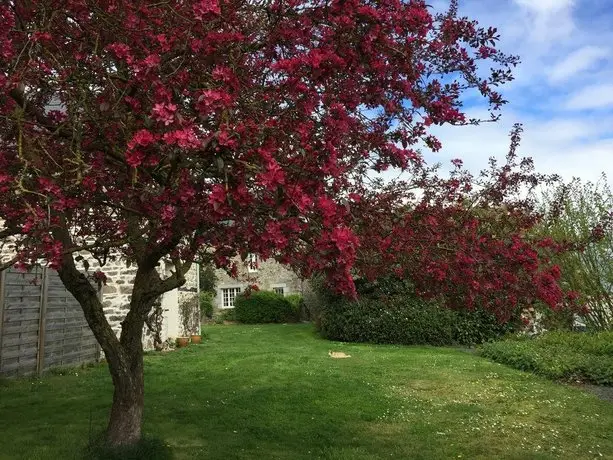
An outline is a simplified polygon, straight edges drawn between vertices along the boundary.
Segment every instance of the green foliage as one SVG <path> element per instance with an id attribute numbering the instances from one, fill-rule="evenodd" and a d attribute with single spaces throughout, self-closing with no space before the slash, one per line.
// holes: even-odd
<path id="1" fill-rule="evenodd" d="M 613 266 L 610 262 L 613 254 L 613 227 L 607 226 L 608 214 L 613 211 L 613 194 L 607 184 L 606 176 L 604 174 L 598 183 L 588 182 L 584 184 L 578 179 L 542 194 L 542 211 L 548 216 L 535 231 L 539 236 L 548 236 L 557 241 L 586 244 L 584 250 L 551 255 L 552 260 L 562 268 L 562 286 L 581 294 L 581 300 L 587 304 L 590 310 L 583 318 L 589 330 L 607 330 L 613 328 Z M 562 328 L 569 328 L 568 315 L 563 314 L 561 318 L 554 314 L 548 317 L 555 322 L 549 327 L 556 327 L 556 321 L 561 323 Z"/>
<path id="2" fill-rule="evenodd" d="M 359 300 L 353 301 L 335 295 L 327 288 L 323 280 L 316 278 L 311 284 L 313 291 L 309 300 L 309 307 L 316 327 L 323 336 L 331 340 L 358 342 L 404 344 L 410 345 L 423 344 L 440 346 L 451 345 L 473 345 L 496 339 L 515 328 L 515 323 L 500 324 L 494 316 L 482 310 L 467 312 L 443 308 L 434 301 L 428 301 L 417 297 L 410 281 L 387 277 L 372 282 L 357 279 L 356 284 Z"/>
<path id="3" fill-rule="evenodd" d="M 303 293 L 303 301 L 307 317 L 313 322 L 317 330 L 321 330 L 321 320 L 322 314 L 326 307 L 337 301 L 337 297 L 333 295 L 327 287 L 326 282 L 323 276 L 316 275 L 311 278 L 306 289 Z"/>
<path id="4" fill-rule="evenodd" d="M 212 318 L 214 311 L 214 305 L 213 301 L 214 297 L 214 293 L 206 291 L 200 291 L 199 302 L 201 314 L 202 319 L 207 318 Z"/>
<path id="5" fill-rule="evenodd" d="M 404 344 L 409 345 L 423 344 L 441 346 L 457 344 L 464 345 L 471 345 L 494 339 L 508 331 L 508 327 L 498 323 L 494 317 L 484 312 L 460 312 L 443 308 L 432 302 L 428 302 L 415 297 L 401 296 L 384 299 L 363 298 L 355 302 L 340 300 L 331 305 L 322 312 L 318 321 L 320 333 L 325 337 L 331 340 L 358 342 Z"/>
<path id="6" fill-rule="evenodd" d="M 93 460 L 171 460 L 173 456 L 172 450 L 168 444 L 161 440 L 153 438 L 143 438 L 137 445 L 122 447 L 110 447 L 104 444 L 102 436 L 99 439 L 88 446 L 83 457 Z"/>
<path id="7" fill-rule="evenodd" d="M 306 309 L 305 309 L 303 296 L 299 294 L 290 294 L 284 297 L 291 305 L 297 320 L 301 320 L 308 319 L 306 316 Z"/>
<path id="8" fill-rule="evenodd" d="M 235 308 L 230 308 L 232 309 L 225 309 L 220 313 L 219 318 L 220 318 L 222 323 L 225 321 L 230 321 L 234 322 L 237 321 L 236 316 L 236 312 Z"/>
<path id="9" fill-rule="evenodd" d="M 556 331 L 547 333 L 534 338 L 515 338 L 483 345 L 480 354 L 493 360 L 521 370 L 529 371 L 555 380 L 580 381 L 613 386 L 613 332 L 585 333 Z"/>
<path id="10" fill-rule="evenodd" d="M 240 322 L 253 324 L 260 323 L 279 323 L 294 322 L 298 321 L 298 311 L 293 307 L 292 303 L 283 296 L 271 291 L 251 291 L 249 294 L 243 293 L 237 296 L 235 300 L 235 306 L 236 320 Z"/>
<path id="11" fill-rule="evenodd" d="M 201 264 L 199 272 L 199 283 L 201 292 L 205 292 L 210 293 L 213 295 L 215 294 L 215 290 L 217 279 L 215 272 L 215 267 L 209 264 Z"/>

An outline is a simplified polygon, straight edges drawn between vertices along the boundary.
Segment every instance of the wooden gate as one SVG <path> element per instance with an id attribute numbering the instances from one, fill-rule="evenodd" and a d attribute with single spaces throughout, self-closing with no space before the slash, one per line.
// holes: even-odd
<path id="1" fill-rule="evenodd" d="M 64 287 L 57 273 L 50 269 L 37 267 L 26 273 L 10 269 L 0 273 L 0 375 L 10 376 L 15 375 L 39 374 L 53 367 L 73 366 L 98 360 L 100 353 L 100 349 L 85 319 L 80 305 Z"/>

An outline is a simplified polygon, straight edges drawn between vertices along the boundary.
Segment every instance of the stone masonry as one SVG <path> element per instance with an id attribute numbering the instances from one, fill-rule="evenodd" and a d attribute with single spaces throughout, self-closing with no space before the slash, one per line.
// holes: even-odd
<path id="1" fill-rule="evenodd" d="M 272 291 L 274 288 L 283 289 L 283 295 L 298 294 L 302 294 L 306 286 L 306 281 L 300 279 L 297 274 L 285 266 L 271 259 L 272 260 L 257 260 L 253 264 L 253 260 L 245 262 L 237 261 L 239 272 L 237 278 L 233 278 L 225 271 L 220 269 L 216 270 L 217 283 L 216 284 L 216 295 L 214 302 L 217 309 L 229 308 L 224 303 L 224 290 L 235 288 L 239 288 L 242 293 L 247 286 L 255 284 L 262 290 Z"/>

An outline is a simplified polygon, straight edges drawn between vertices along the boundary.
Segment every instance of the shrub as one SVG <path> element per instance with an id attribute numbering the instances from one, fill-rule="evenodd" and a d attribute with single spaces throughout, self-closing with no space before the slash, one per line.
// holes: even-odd
<path id="1" fill-rule="evenodd" d="M 202 318 L 209 318 L 209 319 L 213 317 L 214 310 L 214 306 L 213 302 L 214 294 L 203 290 L 200 294 L 199 300 L 201 315 Z"/>
<path id="2" fill-rule="evenodd" d="M 297 320 L 304 320 L 308 319 L 308 318 L 304 304 L 304 300 L 302 295 L 298 294 L 291 294 L 284 297 L 292 306 L 295 316 Z"/>
<path id="3" fill-rule="evenodd" d="M 230 321 L 234 322 L 238 320 L 236 320 L 236 315 L 235 308 L 230 308 L 232 309 L 225 309 L 219 312 L 216 318 L 216 322 L 222 325 L 224 321 Z"/>
<path id="4" fill-rule="evenodd" d="M 396 297 L 385 300 L 365 298 L 354 302 L 346 301 L 339 301 L 323 311 L 318 321 L 321 334 L 325 337 L 332 340 L 359 342 L 404 344 L 409 345 L 419 344 L 440 346 L 457 344 L 472 345 L 496 338 L 505 333 L 507 329 L 496 322 L 495 318 L 483 312 L 468 314 L 442 308 L 432 302 L 428 302 L 417 298 Z"/>
<path id="5" fill-rule="evenodd" d="M 416 296 L 410 283 L 406 281 L 390 279 L 383 279 L 373 283 L 361 281 L 356 284 L 360 300 L 351 301 L 334 295 L 317 283 L 313 283 L 316 300 L 311 302 L 316 308 L 314 322 L 321 335 L 332 340 L 379 343 L 435 345 L 472 345 L 495 339 L 510 331 L 515 325 L 501 325 L 494 316 L 482 310 L 463 312 L 443 308 L 433 301 L 427 301 Z"/>
<path id="6" fill-rule="evenodd" d="M 613 385 L 613 332 L 593 333 L 563 332 L 548 332 L 542 335 L 532 338 L 518 337 L 484 345 L 480 351 L 481 355 L 503 364 L 522 370 L 532 372 L 555 380 L 580 381 L 604 385 Z"/>
<path id="7" fill-rule="evenodd" d="M 291 302 L 281 295 L 270 291 L 251 291 L 248 295 L 244 294 L 238 295 L 235 300 L 235 308 L 236 320 L 243 323 L 273 323 L 296 322 L 298 319 L 298 314 Z"/>

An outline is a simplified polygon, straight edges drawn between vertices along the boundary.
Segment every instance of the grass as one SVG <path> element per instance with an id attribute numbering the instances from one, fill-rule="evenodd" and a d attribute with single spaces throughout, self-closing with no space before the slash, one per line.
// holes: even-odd
<path id="1" fill-rule="evenodd" d="M 533 372 L 555 380 L 578 381 L 582 382 L 613 386 L 613 332 L 588 333 L 566 332 L 549 332 L 535 338 L 519 337 L 483 345 L 480 352 L 484 356 L 499 362 L 519 369 Z"/>
<path id="2" fill-rule="evenodd" d="M 205 328 L 206 343 L 166 354 L 151 354 L 146 357 L 146 398 L 144 434 L 164 440 L 176 459 L 312 459 L 359 460 L 389 458 L 414 459 L 489 459 L 612 458 L 613 405 L 574 389 L 454 349 L 335 343 L 317 338 L 309 325 L 270 325 L 262 326 L 212 326 Z M 111 397 L 111 383 L 105 367 L 99 366 L 35 380 L 0 380 L 0 459 L 78 459 L 87 443 L 103 430 Z M 346 352 L 351 359 L 331 359 L 328 350 Z"/>

